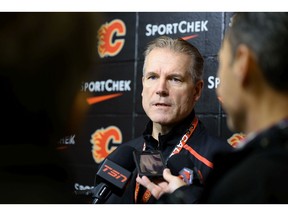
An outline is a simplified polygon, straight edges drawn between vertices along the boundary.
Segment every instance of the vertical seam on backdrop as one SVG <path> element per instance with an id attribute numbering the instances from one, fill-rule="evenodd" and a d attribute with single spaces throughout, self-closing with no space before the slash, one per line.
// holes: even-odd
<path id="1" fill-rule="evenodd" d="M 137 75 L 138 57 L 138 38 L 139 34 L 138 30 L 139 26 L 139 12 L 136 12 L 136 16 L 135 31 L 135 43 L 134 68 L 134 83 L 133 90 L 134 88 L 133 97 L 133 103 L 132 108 L 133 106 L 132 117 L 133 115 L 132 122 L 132 135 L 133 139 L 135 137 L 135 133 L 136 111 L 135 112 L 136 106 L 136 101 L 137 79 Z"/>

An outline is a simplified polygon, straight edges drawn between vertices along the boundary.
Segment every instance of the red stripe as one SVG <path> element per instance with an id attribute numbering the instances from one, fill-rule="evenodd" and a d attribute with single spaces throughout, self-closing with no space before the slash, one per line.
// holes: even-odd
<path id="1" fill-rule="evenodd" d="M 183 40 L 188 40 L 192 38 L 198 37 L 197 33 L 196 35 L 186 36 L 187 37 L 182 37 Z"/>
<path id="2" fill-rule="evenodd" d="M 114 93 L 116 94 L 112 94 L 100 96 L 91 97 L 86 99 L 88 104 L 90 105 L 104 101 L 115 97 L 121 96 L 124 93 Z"/>
<path id="3" fill-rule="evenodd" d="M 213 163 L 208 160 L 199 154 L 193 149 L 189 146 L 187 145 L 186 145 L 183 147 L 187 150 L 199 160 L 205 164 L 207 166 L 211 168 L 213 168 Z"/>

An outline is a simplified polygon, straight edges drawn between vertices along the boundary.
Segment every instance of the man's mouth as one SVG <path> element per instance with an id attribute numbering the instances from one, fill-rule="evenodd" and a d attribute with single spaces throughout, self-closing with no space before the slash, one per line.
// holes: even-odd
<path id="1" fill-rule="evenodd" d="M 154 105 L 154 106 L 158 107 L 162 106 L 167 107 L 171 106 L 169 104 L 161 103 L 157 103 L 155 104 Z"/>

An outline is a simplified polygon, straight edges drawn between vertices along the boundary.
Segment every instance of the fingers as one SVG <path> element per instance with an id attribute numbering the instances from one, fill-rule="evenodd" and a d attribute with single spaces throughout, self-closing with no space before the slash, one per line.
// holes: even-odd
<path id="1" fill-rule="evenodd" d="M 139 174 L 136 179 L 136 181 L 142 185 L 143 186 L 149 189 L 148 186 L 148 185 L 152 183 L 153 185 L 154 183 L 150 181 L 148 177 L 144 176 L 140 177 Z"/>
<path id="2" fill-rule="evenodd" d="M 149 180 L 149 178 L 145 176 L 139 177 L 139 174 L 136 179 L 136 181 L 142 185 L 143 186 L 147 188 L 156 199 L 159 199 L 161 196 L 165 191 L 161 186 L 157 185 Z M 160 184 L 163 186 L 166 184 Z M 166 185 L 167 187 L 167 182 Z"/>
<path id="3" fill-rule="evenodd" d="M 173 192 L 180 187 L 187 185 L 182 179 L 177 176 L 172 175 L 170 171 L 170 169 L 166 168 L 163 172 L 163 178 L 167 181 L 158 182 L 156 185 L 154 182 L 150 181 L 148 177 L 144 176 L 141 179 L 138 174 L 136 181 L 148 189 L 151 193 L 156 199 L 159 199 L 163 193 L 171 193 Z"/>
<path id="4" fill-rule="evenodd" d="M 163 175 L 164 179 L 168 182 L 168 186 L 165 192 L 173 193 L 171 192 L 173 192 L 180 187 L 185 186 L 183 185 L 187 185 L 180 177 L 172 175 L 169 169 L 167 167 L 165 170 L 164 168 Z"/>
<path id="5" fill-rule="evenodd" d="M 154 191 L 156 190 L 158 192 L 157 188 L 158 186 L 149 180 L 149 178 L 145 176 L 142 176 L 142 178 L 138 176 L 136 180 L 138 180 L 136 181 L 145 187 L 153 194 L 152 192 L 154 189 Z M 157 193 L 155 197 L 158 195 Z"/>
<path id="6" fill-rule="evenodd" d="M 166 181 L 171 182 L 175 176 L 172 175 L 169 168 L 165 168 L 163 171 L 163 177 Z"/>

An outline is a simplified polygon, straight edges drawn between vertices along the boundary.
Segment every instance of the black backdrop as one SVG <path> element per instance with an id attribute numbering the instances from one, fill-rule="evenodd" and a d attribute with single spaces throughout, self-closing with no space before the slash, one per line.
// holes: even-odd
<path id="1" fill-rule="evenodd" d="M 199 48 L 205 59 L 204 76 L 204 91 L 195 109 L 197 114 L 211 133 L 227 139 L 233 135 L 226 125 L 226 117 L 216 96 L 215 90 L 220 81 L 217 77 L 217 69 L 218 65 L 217 56 L 225 30 L 228 25 L 232 13 L 220 12 L 140 12 L 111 12 L 107 13 L 101 12 L 99 26 L 95 26 L 98 31 L 98 52 L 97 64 L 89 79 L 84 81 L 78 91 L 89 92 L 92 96 L 86 100 L 90 107 L 81 131 L 74 134 L 64 134 L 59 141 L 59 152 L 68 160 L 68 165 L 75 174 L 74 178 L 71 183 L 71 190 L 88 189 L 94 185 L 94 178 L 99 163 L 112 151 L 124 142 L 141 135 L 147 120 L 141 104 L 141 95 L 142 85 L 141 81 L 143 61 L 143 52 L 147 43 L 156 37 L 164 34 L 173 37 L 182 37 Z"/>

